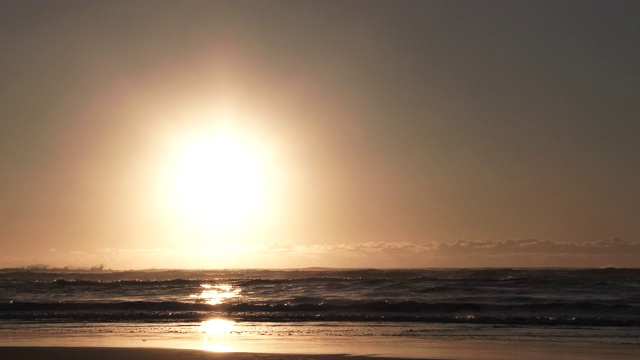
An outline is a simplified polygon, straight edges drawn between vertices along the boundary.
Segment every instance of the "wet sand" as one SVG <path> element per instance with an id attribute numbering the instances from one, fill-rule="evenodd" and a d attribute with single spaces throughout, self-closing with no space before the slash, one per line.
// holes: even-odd
<path id="1" fill-rule="evenodd" d="M 617 343 L 600 341 L 595 339 L 525 338 L 498 339 L 483 337 L 434 337 L 360 336 L 261 336 L 223 335 L 215 336 L 191 333 L 124 333 L 110 332 L 87 334 L 78 329 L 78 332 L 51 333 L 3 329 L 0 325 L 0 359 L 38 360 L 43 359 L 54 360 L 61 359 L 96 360 L 109 359 L 132 360 L 187 360 L 192 359 L 245 360 L 256 359 L 263 360 L 282 359 L 286 360 L 395 359 L 466 360 L 597 360 L 637 360 L 640 353 L 640 342 Z"/>
<path id="2" fill-rule="evenodd" d="M 0 347 L 0 358 L 5 359 L 38 360 L 42 359 L 53 360 L 110 360 L 114 359 L 123 360 L 176 360 L 199 359 L 204 360 L 209 359 L 216 360 L 274 360 L 278 359 L 289 360 L 343 360 L 347 359 L 347 355 L 320 355 L 268 354 L 246 353 L 223 353 L 198 350 L 153 348 L 126 348 L 66 347 Z M 348 360 L 358 360 L 371 359 L 371 357 L 349 356 Z M 390 360 L 390 358 L 376 358 Z"/>
<path id="3" fill-rule="evenodd" d="M 367 354 L 367 343 L 354 344 L 354 352 L 330 354 L 331 348 L 320 354 L 307 352 L 295 354 L 285 353 L 280 349 L 276 352 L 259 353 L 251 352 L 222 352 L 192 349 L 161 348 L 151 347 L 142 348 L 128 347 L 70 347 L 8 346 L 0 347 L 0 359 L 43 360 L 108 360 L 112 359 L 127 360 L 187 360 L 191 359 L 234 360 L 354 360 L 376 359 L 381 360 L 403 359 L 458 360 L 510 360 L 514 359 L 585 360 L 636 360 L 640 349 L 640 344 L 599 344 L 575 342 L 563 342 L 483 340 L 460 340 L 433 341 L 427 346 L 418 347 L 407 353 L 399 356 L 391 356 L 379 353 L 368 355 L 352 355 L 354 354 Z M 344 347 L 337 347 L 336 350 L 344 350 Z M 295 351 L 301 351 L 299 346 Z"/>

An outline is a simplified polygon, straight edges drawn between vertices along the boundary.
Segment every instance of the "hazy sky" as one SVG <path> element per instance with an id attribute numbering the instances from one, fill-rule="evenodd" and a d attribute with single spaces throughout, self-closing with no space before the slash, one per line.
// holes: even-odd
<path id="1" fill-rule="evenodd" d="M 113 268 L 182 267 L 204 268 L 329 266 L 356 267 L 573 266 L 640 266 L 640 1 L 0 1 L 0 267 L 46 264 L 54 266 L 88 266 L 100 264 Z M 173 181 L 184 167 L 179 152 L 222 128 L 229 129 L 233 140 L 261 157 L 260 174 L 230 178 L 233 184 L 259 183 L 263 192 L 260 211 L 240 216 L 224 229 L 213 228 L 197 215 L 171 201 Z M 221 209 L 224 214 L 244 206 L 232 186 L 211 185 L 235 200 Z M 187 186 L 192 196 L 207 199 L 196 185 Z M 195 169 L 207 169 L 206 155 L 195 162 Z"/>

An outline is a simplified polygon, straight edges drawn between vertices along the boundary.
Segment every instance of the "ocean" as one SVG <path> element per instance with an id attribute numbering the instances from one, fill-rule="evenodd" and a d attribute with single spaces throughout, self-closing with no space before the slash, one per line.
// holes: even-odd
<path id="1" fill-rule="evenodd" d="M 20 333 L 34 335 L 119 333 L 174 334 L 224 334 L 237 337 L 247 336 L 286 337 L 320 336 L 324 337 L 361 336 L 385 337 L 389 339 L 412 338 L 485 339 L 538 339 L 546 341 L 579 341 L 616 344 L 640 344 L 640 269 L 401 269 L 395 270 L 361 269 L 223 270 L 200 271 L 180 270 L 118 271 L 96 270 L 91 271 L 32 269 L 6 269 L 0 271 L 0 335 Z"/>

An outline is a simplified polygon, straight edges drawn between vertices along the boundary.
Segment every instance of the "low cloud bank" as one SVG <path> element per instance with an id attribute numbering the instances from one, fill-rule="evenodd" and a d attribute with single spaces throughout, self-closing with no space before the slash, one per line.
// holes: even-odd
<path id="1" fill-rule="evenodd" d="M 207 248 L 170 248 L 126 249 L 104 248 L 89 252 L 76 251 L 70 252 L 44 250 L 39 254 L 20 257 L 0 256 L 0 267 L 11 267 L 41 264 L 58 267 L 83 267 L 103 264 L 112 269 L 171 268 L 289 268 L 318 266 L 323 267 L 416 268 L 487 267 L 638 267 L 640 263 L 640 241 L 629 241 L 618 238 L 611 238 L 590 242 L 563 242 L 534 239 L 515 239 L 499 241 L 481 240 L 460 240 L 453 242 L 428 242 L 418 243 L 402 241 L 394 242 L 375 241 L 351 243 L 302 244 L 288 241 L 279 241 L 257 246 L 222 246 Z"/>

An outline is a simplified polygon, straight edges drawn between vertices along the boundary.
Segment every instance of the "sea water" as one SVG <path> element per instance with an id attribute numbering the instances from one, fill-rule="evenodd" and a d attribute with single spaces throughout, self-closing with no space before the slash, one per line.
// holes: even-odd
<path id="1" fill-rule="evenodd" d="M 288 343 L 315 337 L 338 340 L 342 338 L 381 339 L 395 344 L 410 339 L 485 339 L 561 341 L 565 340 L 613 344 L 640 344 L 640 269 L 405 269 L 391 270 L 357 269 L 229 270 L 196 271 L 186 270 L 104 271 L 4 269 L 0 271 L 0 334 L 9 345 L 15 334 L 30 334 L 35 340 L 59 336 L 104 339 L 111 334 L 126 334 L 137 341 L 171 338 L 176 341 L 192 339 L 210 340 L 223 335 L 228 339 L 261 338 L 286 338 Z"/>

